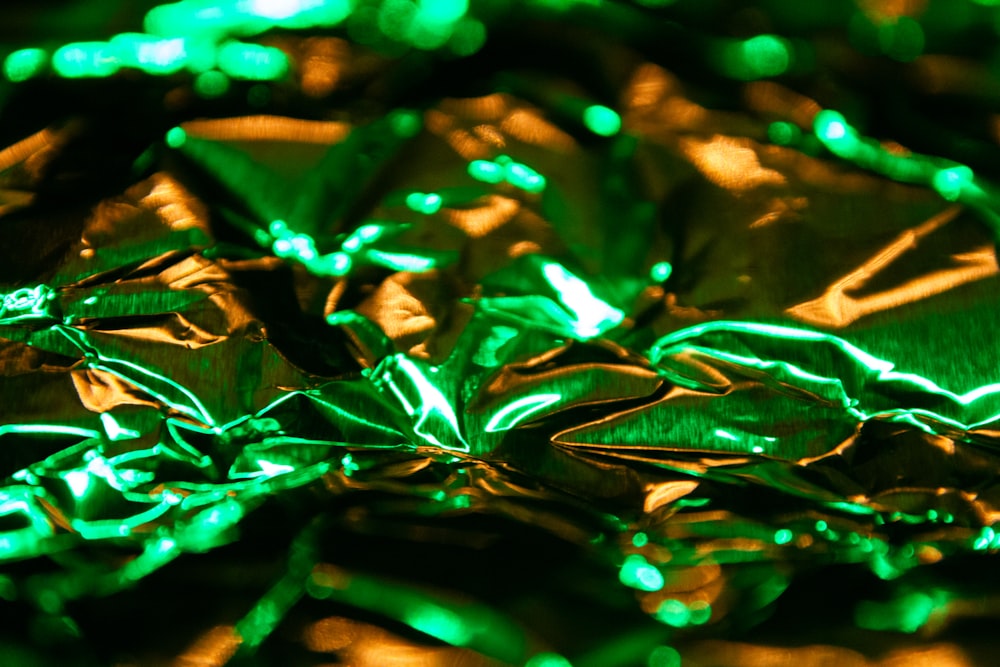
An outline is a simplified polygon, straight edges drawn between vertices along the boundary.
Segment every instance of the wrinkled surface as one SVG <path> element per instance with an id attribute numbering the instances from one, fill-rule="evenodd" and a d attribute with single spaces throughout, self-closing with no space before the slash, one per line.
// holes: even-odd
<path id="1" fill-rule="evenodd" d="M 8 601 L 0 653 L 11 664 L 139 664 L 566 665 L 734 665 L 988 665 L 996 646 L 985 631 L 1000 613 L 1000 590 L 992 577 L 1000 516 L 1000 392 L 995 235 L 996 93 L 981 85 L 987 55 L 960 47 L 979 30 L 971 19 L 931 31 L 945 0 L 924 3 L 845 3 L 805 18 L 766 1 L 731 18 L 725 6 L 579 5 L 566 14 L 537 4 L 513 27 L 500 9 L 477 8 L 489 32 L 484 51 L 465 57 L 363 42 L 352 32 L 281 24 L 258 40 L 288 55 L 291 71 L 273 82 L 238 81 L 222 96 L 199 97 L 187 72 L 161 77 L 124 70 L 108 79 L 4 81 L 0 94 L 0 474 L 0 595 Z M 795 39 L 800 68 L 776 79 L 719 66 L 722 40 L 748 36 L 737 17 Z M 878 56 L 847 37 L 864 10 L 875 26 L 923 20 L 929 53 L 907 59 L 898 37 Z M 814 119 L 824 107 L 851 111 L 875 142 L 845 148 Z M 604 137 L 583 127 L 579 110 L 597 101 L 618 111 L 622 129 Z M 19 24 L 59 34 L 54 21 L 22 7 Z M 775 123 L 795 126 L 799 143 L 776 139 Z M 967 19 L 996 11 L 961 1 Z M 648 26 L 658 24 L 673 46 L 662 46 Z"/>

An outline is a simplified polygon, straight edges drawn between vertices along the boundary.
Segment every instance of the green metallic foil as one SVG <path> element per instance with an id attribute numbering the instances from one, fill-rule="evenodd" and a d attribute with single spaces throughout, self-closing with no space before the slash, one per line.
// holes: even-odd
<path id="1" fill-rule="evenodd" d="M 600 667 L 703 665 L 989 665 L 997 646 L 981 629 L 1000 615 L 1000 592 L 991 574 L 1000 545 L 998 310 L 995 46 L 998 9 L 983 1 L 787 3 L 610 2 L 184 0 L 106 18 L 94 2 L 73 2 L 68 26 L 24 4 L 0 28 L 0 475 L 0 664 L 506 665 Z"/>

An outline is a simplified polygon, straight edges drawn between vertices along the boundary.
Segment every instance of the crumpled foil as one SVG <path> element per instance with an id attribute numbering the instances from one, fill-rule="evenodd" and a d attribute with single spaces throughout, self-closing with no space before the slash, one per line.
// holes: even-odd
<path id="1" fill-rule="evenodd" d="M 234 79 L 226 92 L 199 97 L 191 73 L 155 76 L 124 70 L 108 78 L 42 76 L 0 88 L 0 437 L 4 481 L 0 493 L 0 594 L 5 600 L 0 662 L 21 665 L 641 665 L 988 665 L 1000 597 L 993 573 L 1000 500 L 997 268 L 991 177 L 996 169 L 996 93 L 987 83 L 987 51 L 961 47 L 994 10 L 974 3 L 837 3 L 809 12 L 778 1 L 732 7 L 682 2 L 475 7 L 489 33 L 482 51 L 462 56 L 364 39 L 363 30 L 282 26 L 255 39 L 286 54 L 291 70 L 273 82 Z M 726 40 L 770 31 L 794 38 L 794 67 L 755 77 L 725 64 Z M 842 150 L 813 120 L 832 107 L 850 112 L 882 163 Z M 621 130 L 592 132 L 579 113 L 592 102 L 617 110 Z M 927 32 L 927 53 L 909 58 L 894 27 L 919 21 Z M 14 28 L 62 34 L 25 5 Z M 867 16 L 884 53 L 868 53 L 855 25 Z M 976 170 L 976 191 L 947 189 L 955 169 Z M 928 180 L 884 160 L 924 160 L 936 161 Z M 933 32 L 934 17 L 959 4 L 965 18 Z"/>

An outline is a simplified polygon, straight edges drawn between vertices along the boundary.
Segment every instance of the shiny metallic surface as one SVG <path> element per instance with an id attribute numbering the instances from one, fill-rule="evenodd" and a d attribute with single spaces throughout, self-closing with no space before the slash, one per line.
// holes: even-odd
<path id="1" fill-rule="evenodd" d="M 0 110 L 0 596 L 6 600 L 0 662 L 13 664 L 272 665 L 788 665 L 989 665 L 996 645 L 982 630 L 1000 614 L 1000 593 L 991 574 L 999 544 L 998 427 L 996 94 L 984 84 L 987 56 L 960 52 L 989 3 L 960 3 L 969 18 L 932 29 L 942 2 L 844 2 L 846 15 L 817 9 L 810 18 L 761 1 L 737 13 L 685 4 L 522 3 L 517 10 L 491 3 L 219 3 L 192 23 L 190 1 L 117 17 L 146 35 L 104 25 L 106 41 L 6 52 Z M 58 21 L 21 8 L 17 21 L 41 33 L 59 34 Z M 942 118 L 938 104 L 954 103 L 961 113 Z M 913 113 L 893 114 L 904 97 Z"/>

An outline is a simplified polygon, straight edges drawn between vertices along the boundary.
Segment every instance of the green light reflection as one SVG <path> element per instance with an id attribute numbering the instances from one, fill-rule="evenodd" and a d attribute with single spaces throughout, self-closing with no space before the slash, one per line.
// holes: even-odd
<path id="1" fill-rule="evenodd" d="M 218 67 L 225 74 L 236 79 L 263 80 L 276 80 L 282 78 L 288 71 L 290 66 L 286 55 L 277 48 L 231 41 L 221 47 L 218 54 Z"/>
<path id="2" fill-rule="evenodd" d="M 469 451 L 469 445 L 462 436 L 458 420 L 450 402 L 432 382 L 427 378 L 416 364 L 404 355 L 398 354 L 385 360 L 372 373 L 373 382 L 396 397 L 407 414 L 415 419 L 413 427 L 414 433 L 422 438 L 427 444 L 458 451 Z"/>
<path id="3" fill-rule="evenodd" d="M 407 207 L 414 211 L 427 215 L 435 213 L 440 209 L 443 203 L 443 199 L 440 195 L 433 193 L 414 192 L 408 195 L 405 200 Z"/>
<path id="4" fill-rule="evenodd" d="M 474 179 L 491 184 L 497 184 L 504 181 L 504 171 L 500 166 L 493 162 L 482 160 L 474 160 L 468 166 L 468 172 Z"/>
<path id="5" fill-rule="evenodd" d="M 396 109 L 388 115 L 389 124 L 393 132 L 398 136 L 402 138 L 411 138 L 417 135 L 423 127 L 423 119 L 419 112 L 403 109 Z"/>
<path id="6" fill-rule="evenodd" d="M 20 82 L 28 80 L 40 74 L 48 63 L 48 55 L 44 50 L 37 48 L 19 49 L 9 54 L 4 61 L 3 70 L 5 76 L 12 82 Z"/>
<path id="7" fill-rule="evenodd" d="M 448 44 L 451 50 L 457 55 L 465 57 L 478 52 L 486 42 L 487 32 L 485 25 L 479 20 L 466 16 L 456 23 L 454 32 Z"/>
<path id="8" fill-rule="evenodd" d="M 16 289 L 8 293 L 0 293 L 0 325 L 9 325 L 28 321 L 57 320 L 58 304 L 58 293 L 42 283 L 33 287 L 24 287 Z"/>
<path id="9" fill-rule="evenodd" d="M 194 87 L 197 94 L 205 98 L 215 98 L 223 95 L 230 89 L 230 78 L 221 72 L 212 70 L 200 73 L 195 79 Z"/>
<path id="10" fill-rule="evenodd" d="M 104 356 L 89 343 L 85 333 L 73 327 L 62 325 L 53 325 L 53 330 L 62 335 L 83 353 L 89 368 L 103 371 L 120 378 L 146 392 L 174 409 L 210 426 L 215 426 L 215 421 L 197 396 L 188 388 L 169 378 L 131 362 Z"/>
<path id="11" fill-rule="evenodd" d="M 793 50 L 790 41 L 775 35 L 763 34 L 741 41 L 733 41 L 725 44 L 721 49 L 722 69 L 728 76 L 738 79 L 748 81 L 777 76 L 785 73 L 790 67 L 793 61 Z"/>
<path id="12" fill-rule="evenodd" d="M 849 159 L 855 154 L 859 143 L 856 134 L 840 113 L 830 110 L 823 110 L 818 113 L 814 120 L 814 129 L 817 136 L 830 151 L 839 156 Z"/>
<path id="13" fill-rule="evenodd" d="M 114 49 L 108 44 L 103 42 L 76 42 L 61 47 L 52 55 L 52 66 L 56 73 L 67 78 L 107 77 L 118 71 L 120 64 Z"/>
<path id="14" fill-rule="evenodd" d="M 78 427 L 53 424 L 25 424 L 9 423 L 7 424 L 0 424 L 0 436 L 11 434 L 68 435 L 78 436 L 82 438 L 100 438 L 100 432 L 90 429 Z"/>
<path id="15" fill-rule="evenodd" d="M 771 35 L 758 35 L 742 43 L 741 49 L 744 62 L 757 77 L 775 76 L 784 73 L 787 69 L 791 60 L 791 50 L 787 40 Z"/>
<path id="16" fill-rule="evenodd" d="M 582 338 L 590 338 L 601 334 L 608 330 L 617 326 L 624 320 L 624 313 L 593 295 L 588 284 L 573 274 L 560 264 L 546 260 L 542 265 L 542 274 L 556 292 L 561 302 L 570 312 L 574 318 L 573 326 L 576 334 Z"/>
<path id="17" fill-rule="evenodd" d="M 196 34 L 207 37 L 222 38 L 228 35 L 256 35 L 276 27 L 291 29 L 335 26 L 350 14 L 352 3 L 347 0 L 182 0 L 171 4 L 161 5 L 152 9 L 145 15 L 144 26 L 146 31 L 153 34 L 168 36 Z"/>
<path id="18" fill-rule="evenodd" d="M 647 667 L 681 667 L 682 663 L 680 653 L 674 648 L 667 646 L 660 646 L 653 650 L 650 654 L 647 661 Z"/>
<path id="19" fill-rule="evenodd" d="M 696 600 L 691 602 L 688 606 L 690 613 L 690 625 L 704 625 L 712 618 L 712 609 L 710 604 L 702 600 Z"/>
<path id="20" fill-rule="evenodd" d="M 969 167 L 962 165 L 954 167 L 942 169 L 935 172 L 932 181 L 933 188 L 945 199 L 949 201 L 958 201 L 962 195 L 963 191 L 967 191 L 974 181 L 974 173 Z"/>
<path id="21" fill-rule="evenodd" d="M 476 180 L 492 184 L 497 184 L 504 182 L 530 193 L 538 194 L 545 190 L 547 183 L 543 176 L 523 163 L 516 162 L 506 155 L 499 155 L 495 161 L 477 160 L 470 162 L 467 169 L 469 175 Z"/>
<path id="22" fill-rule="evenodd" d="M 412 627 L 431 636 L 456 646 L 462 646 L 467 645 L 473 635 L 471 628 L 457 613 L 443 607 L 428 602 L 420 605 L 414 605 L 405 610 L 402 620 Z"/>
<path id="23" fill-rule="evenodd" d="M 877 39 L 880 50 L 886 55 L 895 60 L 903 62 L 909 62 L 917 58 L 923 52 L 925 44 L 925 38 L 922 26 L 915 20 L 907 16 L 901 16 L 897 18 L 885 20 L 878 25 L 877 32 Z"/>
<path id="24" fill-rule="evenodd" d="M 911 592 L 885 603 L 865 601 L 859 604 L 855 611 L 855 621 L 858 626 L 865 629 L 880 631 L 888 630 L 909 633 L 915 633 L 927 623 L 935 613 L 943 613 L 947 610 L 948 599 L 946 594 L 937 590 Z"/>
<path id="25" fill-rule="evenodd" d="M 272 81 L 282 78 L 290 69 L 287 57 L 281 51 L 262 45 L 237 43 L 230 39 L 252 37 L 276 28 L 295 30 L 335 27 L 351 15 L 362 16 L 365 10 L 380 17 L 379 25 L 366 26 L 397 42 L 423 49 L 435 49 L 447 44 L 457 55 L 469 55 L 481 49 L 486 37 L 485 25 L 467 15 L 468 0 L 385 0 L 380 13 L 371 7 L 362 7 L 356 13 L 353 0 L 182 0 L 150 8 L 143 19 L 144 33 L 125 33 L 113 36 L 109 42 L 79 42 L 63 45 L 52 56 L 52 68 L 59 76 L 74 78 L 111 76 L 121 67 L 135 68 L 152 75 L 171 75 L 185 68 L 194 74 L 204 73 L 216 66 L 231 77 L 252 80 Z M 10 81 L 23 81 L 37 75 L 44 67 L 48 58 L 40 49 L 24 49 L 10 55 L 5 61 L 5 74 Z M 224 81 L 215 76 L 196 80 L 196 92 L 205 97 L 216 97 L 224 93 Z M 387 8 L 409 6 L 408 14 L 388 22 L 384 20 Z"/>
<path id="26" fill-rule="evenodd" d="M 650 349 L 649 357 L 655 365 L 668 355 L 668 350 L 679 351 L 687 348 L 700 337 L 714 334 L 729 333 L 747 336 L 748 341 L 755 340 L 754 346 L 770 349 L 769 342 L 809 342 L 834 349 L 847 369 L 853 366 L 864 373 L 853 383 L 845 385 L 843 373 L 838 377 L 827 377 L 787 362 L 755 356 L 742 356 L 719 351 L 711 352 L 718 358 L 749 367 L 786 374 L 798 383 L 805 383 L 843 405 L 845 411 L 853 417 L 865 421 L 874 417 L 903 419 L 927 432 L 934 432 L 933 422 L 962 429 L 972 429 L 1000 418 L 1000 406 L 995 401 L 1000 398 L 1000 383 L 982 386 L 961 395 L 947 390 L 919 375 L 895 371 L 892 362 L 876 358 L 837 336 L 802 329 L 757 323 L 717 321 L 687 328 L 664 336 Z M 878 386 L 924 392 L 946 399 L 951 405 L 938 412 L 915 408 L 889 406 L 877 403 L 869 405 L 869 401 L 879 400 L 881 392 L 866 394 L 865 390 Z M 966 410 L 982 405 L 980 409 L 972 412 L 968 424 L 958 419 Z M 846 391 L 861 395 L 851 397 Z M 678 377 L 678 382 L 688 382 Z"/>
<path id="27" fill-rule="evenodd" d="M 673 599 L 669 599 L 662 602 L 655 614 L 655 618 L 663 623 L 672 627 L 679 628 L 685 627 L 689 624 L 691 617 L 691 613 L 687 606 L 679 600 Z"/>
<path id="28" fill-rule="evenodd" d="M 787 544 L 791 542 L 793 538 L 793 534 L 791 530 L 785 529 L 781 529 L 776 531 L 774 535 L 774 542 L 778 545 L 783 545 Z"/>
<path id="29" fill-rule="evenodd" d="M 617 112 L 605 106 L 599 105 L 593 105 L 586 108 L 583 113 L 583 121 L 587 128 L 596 134 L 607 137 L 613 136 L 621 130 L 622 123 L 621 118 Z"/>
<path id="30" fill-rule="evenodd" d="M 525 638 L 522 630 L 507 618 L 482 605 L 454 603 L 419 589 L 385 579 L 342 571 L 338 568 L 324 569 L 317 568 L 309 578 L 306 588 L 311 597 L 344 603 L 403 622 L 418 630 L 452 645 L 465 646 L 508 664 L 525 664 Z"/>
<path id="31" fill-rule="evenodd" d="M 645 557 L 640 554 L 633 554 L 626 557 L 619 573 L 619 579 L 623 585 L 642 591 L 654 592 L 662 589 L 666 583 L 661 572 L 647 561 Z"/>
<path id="32" fill-rule="evenodd" d="M 171 148 L 177 149 L 183 146 L 187 140 L 187 134 L 181 127 L 174 127 L 165 134 L 165 143 Z"/>
<path id="33" fill-rule="evenodd" d="M 572 667 L 572 663 L 564 657 L 555 653 L 547 652 L 545 653 L 539 653 L 534 655 L 525 663 L 525 667 Z"/>
<path id="34" fill-rule="evenodd" d="M 395 271 L 412 272 L 425 272 L 435 268 L 437 263 L 434 259 L 408 253 L 398 253 L 369 249 L 365 251 L 365 257 L 373 263 Z"/>
<path id="35" fill-rule="evenodd" d="M 90 487 L 90 473 L 86 470 L 71 470 L 60 475 L 66 483 L 74 497 L 79 500 L 83 499 L 86 495 Z"/>
<path id="36" fill-rule="evenodd" d="M 122 66 L 137 68 L 150 74 L 163 75 L 176 73 L 186 65 L 188 56 L 185 39 L 181 38 L 165 38 L 137 33 L 125 33 L 114 36 L 108 44 Z"/>
<path id="37" fill-rule="evenodd" d="M 798 142 L 801 137 L 801 131 L 799 127 L 792 123 L 778 121 L 770 124 L 768 128 L 768 137 L 773 143 L 784 146 L 792 145 Z"/>
<path id="38" fill-rule="evenodd" d="M 888 151 L 873 139 L 861 137 L 842 115 L 833 110 L 822 110 L 814 118 L 814 130 L 818 138 L 830 152 L 857 165 L 901 182 L 914 183 L 933 188 L 946 200 L 961 202 L 977 210 L 996 233 L 1000 229 L 1000 214 L 997 210 L 997 200 L 976 183 L 973 172 L 969 167 L 938 158 L 916 154 L 901 156 Z"/>
<path id="39" fill-rule="evenodd" d="M 141 435 L 138 431 L 121 427 L 121 426 L 110 413 L 101 413 L 100 418 L 108 437 L 112 441 L 117 441 L 137 438 Z"/>
<path id="40" fill-rule="evenodd" d="M 650 276 L 653 281 L 659 283 L 664 282 L 669 278 L 672 273 L 673 269 L 672 265 L 668 262 L 659 262 L 652 267 L 650 271 Z"/>
<path id="41" fill-rule="evenodd" d="M 562 399 L 562 395 L 557 393 L 543 393 L 520 398 L 512 402 L 494 414 L 485 427 L 486 432 L 497 432 L 510 430 L 533 414 L 554 404 Z"/>

